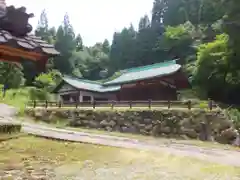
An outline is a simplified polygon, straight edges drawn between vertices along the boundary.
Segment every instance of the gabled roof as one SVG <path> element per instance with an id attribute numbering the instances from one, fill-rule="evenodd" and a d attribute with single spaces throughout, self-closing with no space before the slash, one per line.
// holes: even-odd
<path id="1" fill-rule="evenodd" d="M 181 65 L 177 64 L 176 65 L 176 60 L 171 60 L 173 61 L 169 61 L 161 63 L 133 68 L 120 71 L 123 73 L 120 76 L 110 81 L 105 82 L 103 85 L 107 86 L 110 85 L 116 85 L 128 83 L 142 80 L 169 75 L 170 75 L 178 71 L 181 67 Z"/>
<path id="2" fill-rule="evenodd" d="M 120 76 L 112 80 L 102 83 L 94 81 L 90 81 L 85 79 L 78 78 L 67 76 L 66 75 L 62 78 L 63 82 L 64 82 L 78 89 L 81 89 L 90 91 L 103 93 L 106 92 L 110 92 L 119 91 L 121 88 L 121 84 L 124 84 L 152 78 L 156 77 L 160 77 L 170 75 L 180 70 L 181 66 L 182 65 L 176 64 L 176 60 L 175 60 L 160 63 L 128 69 L 122 70 Z"/>
<path id="3" fill-rule="evenodd" d="M 103 84 L 99 83 L 98 83 L 94 81 L 85 80 L 85 79 L 76 78 L 68 76 L 67 77 L 66 75 L 62 78 L 64 82 L 78 89 L 81 89 L 96 92 L 102 92 L 100 93 L 108 92 L 112 92 L 120 90 L 121 87 L 119 85 L 115 86 L 108 86 L 106 87 L 101 85 Z"/>

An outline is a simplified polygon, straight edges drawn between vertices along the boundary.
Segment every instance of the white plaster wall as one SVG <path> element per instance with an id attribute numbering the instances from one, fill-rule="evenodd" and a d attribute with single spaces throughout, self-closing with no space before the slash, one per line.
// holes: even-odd
<path id="1" fill-rule="evenodd" d="M 115 94 L 113 93 L 97 93 L 86 91 L 80 91 L 79 102 L 82 102 L 83 100 L 83 96 L 89 96 L 91 97 L 91 101 L 94 101 L 94 98 L 105 98 L 111 100 L 117 100 L 117 98 Z M 65 86 L 64 84 L 60 90 L 59 90 L 57 94 L 57 98 L 59 101 L 62 100 L 61 95 L 72 94 L 78 93 L 79 91 L 73 87 L 67 84 L 65 84 Z M 66 91 L 70 91 L 71 92 L 66 92 Z"/>
<path id="2" fill-rule="evenodd" d="M 85 91 L 80 91 L 80 97 L 79 99 L 81 103 L 82 101 L 82 97 L 85 96 L 89 96 L 91 97 L 91 101 L 95 100 L 93 99 L 96 98 L 106 98 L 110 100 L 117 100 L 117 98 L 115 94 L 109 93 L 103 93 L 105 94 L 100 93 L 96 93 Z"/>
<path id="3" fill-rule="evenodd" d="M 61 95 L 71 94 L 75 94 L 79 92 L 78 90 L 71 86 L 67 84 L 64 84 L 61 88 L 61 90 L 60 88 L 57 94 L 57 97 L 58 101 L 62 101 L 63 99 L 62 100 Z M 70 97 L 70 101 L 73 101 L 72 97 L 71 99 Z M 69 91 L 71 92 L 68 92 Z"/>

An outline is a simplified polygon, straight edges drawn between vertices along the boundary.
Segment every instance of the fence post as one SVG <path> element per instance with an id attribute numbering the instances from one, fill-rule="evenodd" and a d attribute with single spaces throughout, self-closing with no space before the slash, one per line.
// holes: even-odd
<path id="1" fill-rule="evenodd" d="M 33 103 L 33 108 L 36 108 L 37 102 L 36 104 L 36 100 L 34 100 Z"/>
<path id="2" fill-rule="evenodd" d="M 171 101 L 169 99 L 168 101 L 168 109 L 170 109 L 171 105 Z"/>
<path id="3" fill-rule="evenodd" d="M 96 101 L 94 99 L 93 104 L 93 109 L 97 108 L 96 107 Z"/>
<path id="4" fill-rule="evenodd" d="M 76 110 L 78 107 L 78 101 L 76 101 Z"/>
<path id="5" fill-rule="evenodd" d="M 61 100 L 60 102 L 59 100 L 58 106 L 60 109 L 62 105 Z"/>
<path id="6" fill-rule="evenodd" d="M 148 101 L 148 105 L 149 109 L 151 109 L 152 101 L 150 98 Z"/>
<path id="7" fill-rule="evenodd" d="M 48 108 L 48 101 L 46 99 L 45 104 L 45 108 Z"/>
<path id="8" fill-rule="evenodd" d="M 114 107 L 114 101 L 112 101 L 111 108 L 112 110 Z"/>
<path id="9" fill-rule="evenodd" d="M 191 110 L 192 106 L 191 101 L 190 99 L 187 104 L 188 104 L 188 109 Z"/>
<path id="10" fill-rule="evenodd" d="M 213 107 L 213 102 L 209 97 L 208 102 L 208 106 L 210 111 L 212 111 Z"/>
<path id="11" fill-rule="evenodd" d="M 129 106 L 131 110 L 132 108 L 132 101 L 129 101 Z"/>

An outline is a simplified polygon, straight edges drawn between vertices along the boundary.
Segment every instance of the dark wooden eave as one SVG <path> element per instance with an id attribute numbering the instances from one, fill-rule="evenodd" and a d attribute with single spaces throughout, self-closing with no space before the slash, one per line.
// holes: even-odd
<path id="1" fill-rule="evenodd" d="M 38 53 L 46 55 L 50 57 L 54 56 L 59 55 L 59 52 L 57 51 L 53 45 L 49 44 L 45 41 L 41 40 L 41 38 L 35 36 L 30 34 L 23 37 L 18 37 L 14 36 L 6 30 L 0 29 L 0 45 L 3 45 L 8 46 L 14 48 L 21 49 L 25 51 L 29 51 Z"/>
<path id="2" fill-rule="evenodd" d="M 41 38 L 29 33 L 32 31 L 32 26 L 28 23 L 28 19 L 34 16 L 31 12 L 30 14 L 26 13 L 26 7 L 16 8 L 14 6 L 10 6 L 6 8 L 6 15 L 0 18 L 0 45 L 4 45 L 10 47 L 32 52 L 38 53 L 49 56 L 54 56 L 59 54 L 59 52 L 55 49 L 53 45 L 50 44 L 45 41 L 41 40 Z"/>

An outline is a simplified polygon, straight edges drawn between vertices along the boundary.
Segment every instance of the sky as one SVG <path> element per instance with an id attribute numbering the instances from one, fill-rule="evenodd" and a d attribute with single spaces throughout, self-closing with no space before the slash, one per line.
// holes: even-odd
<path id="1" fill-rule="evenodd" d="M 114 31 L 120 31 L 122 28 L 127 27 L 132 23 L 136 29 L 138 27 L 139 19 L 146 14 L 150 15 L 153 3 L 153 0 L 64 0 L 60 1 L 54 0 L 6 0 L 7 5 L 13 5 L 17 7 L 24 6 L 26 7 L 28 13 L 34 13 L 35 17 L 30 19 L 30 23 L 34 28 L 36 27 L 42 10 L 45 9 L 48 15 L 49 25 L 57 27 L 62 23 L 64 15 L 67 12 L 70 18 L 70 22 L 73 26 L 76 33 L 80 33 L 83 39 L 84 45 L 90 46 L 95 44 L 97 42 L 103 42 L 104 39 L 107 39 L 111 42 Z"/>

